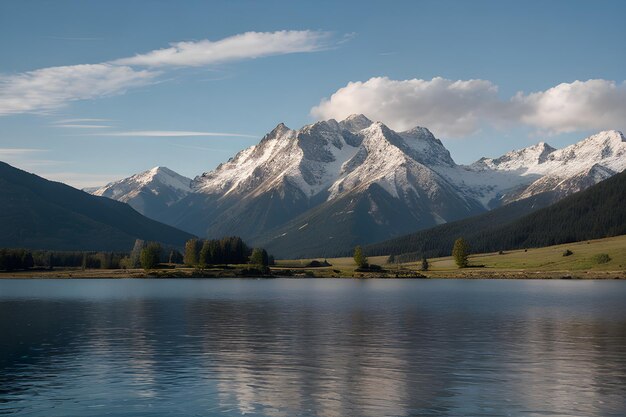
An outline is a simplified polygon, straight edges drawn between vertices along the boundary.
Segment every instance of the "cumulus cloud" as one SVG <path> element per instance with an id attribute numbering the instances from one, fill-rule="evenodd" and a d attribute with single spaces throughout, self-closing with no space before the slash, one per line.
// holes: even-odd
<path id="1" fill-rule="evenodd" d="M 312 31 L 248 32 L 232 36 L 216 41 L 206 39 L 193 42 L 178 42 L 170 44 L 169 48 L 160 49 L 126 58 L 116 60 L 114 63 L 125 65 L 134 65 L 154 67 L 169 66 L 199 66 L 292 53 L 305 52 L 315 52 L 326 47 L 330 34 L 326 32 Z"/>
<path id="2" fill-rule="evenodd" d="M 322 119 L 334 118 L 340 120 L 351 114 L 360 113 L 388 124 L 394 129 L 403 130 L 419 125 L 426 126 L 443 135 L 460 136 L 474 132 L 478 129 L 481 116 L 497 102 L 497 87 L 488 81 L 480 80 L 454 81 L 438 77 L 431 80 L 412 79 L 408 80 L 392 80 L 386 77 L 376 77 L 364 82 L 352 82 L 336 91 L 329 99 L 325 99 L 310 112 L 316 117 Z"/>
<path id="3" fill-rule="evenodd" d="M 527 95 L 519 93 L 512 98 L 509 104 L 513 116 L 517 116 L 520 122 L 537 128 L 548 133 L 561 133 L 579 130 L 624 128 L 626 124 L 626 83 L 617 84 L 613 81 L 598 79 L 584 81 L 575 81 L 571 83 L 563 83 L 544 91 L 535 92 Z"/>
<path id="4" fill-rule="evenodd" d="M 122 66 L 107 64 L 88 64 L 69 66 L 51 67 L 14 75 L 0 75 L 0 115 L 51 110 L 62 106 L 71 101 L 79 100 L 92 99 L 124 93 L 128 88 L 140 86 L 153 82 L 158 73 L 153 71 L 143 70 L 135 70 L 127 66 Z"/>
<path id="5" fill-rule="evenodd" d="M 450 80 L 437 77 L 430 80 L 413 79 L 409 80 L 392 80 L 386 77 L 376 77 L 363 82 L 350 82 L 311 110 L 311 114 L 318 119 L 334 118 L 340 120 L 353 113 L 362 113 L 371 118 L 382 121 L 397 130 L 404 130 L 417 125 L 426 126 L 439 135 L 451 137 L 460 137 L 473 134 L 483 126 L 526 125 L 546 133 L 559 133 L 579 130 L 624 128 L 626 124 L 626 83 L 619 85 L 612 81 L 600 80 L 578 81 L 560 84 L 547 90 L 527 94 L 520 92 L 506 100 L 499 98 L 497 85 L 485 80 Z"/>

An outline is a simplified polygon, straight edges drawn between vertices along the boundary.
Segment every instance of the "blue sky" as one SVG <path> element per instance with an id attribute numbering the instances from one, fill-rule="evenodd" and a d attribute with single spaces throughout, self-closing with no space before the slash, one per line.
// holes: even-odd
<path id="1" fill-rule="evenodd" d="M 120 1 L 2 1 L 0 11 L 0 159 L 34 173 L 80 187 L 99 185 L 161 164 L 190 177 L 212 169 L 243 148 L 254 144 L 280 121 L 295 129 L 319 119 L 361 112 L 398 130 L 417 124 L 428 127 L 443 140 L 457 162 L 466 164 L 483 156 L 493 156 L 543 140 L 559 148 L 602 129 L 626 129 L 626 24 L 626 1 L 527 1 L 523 2 L 489 1 L 214 1 L 210 2 Z"/>

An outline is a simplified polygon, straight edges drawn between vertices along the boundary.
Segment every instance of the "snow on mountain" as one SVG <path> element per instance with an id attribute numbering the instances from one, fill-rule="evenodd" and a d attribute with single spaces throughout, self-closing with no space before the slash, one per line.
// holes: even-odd
<path id="1" fill-rule="evenodd" d="M 358 222 L 371 225 L 376 231 L 366 237 L 371 241 L 418 228 L 422 228 L 468 216 L 486 210 L 481 204 L 438 172 L 435 167 L 458 169 L 445 146 L 422 126 L 398 134 L 380 122 L 373 122 L 362 115 L 353 115 L 340 122 L 333 120 L 321 121 L 295 130 L 280 124 L 256 145 L 240 152 L 227 162 L 193 179 L 191 194 L 168 209 L 172 224 L 202 235 L 239 234 L 253 242 L 264 242 L 276 235 L 297 239 L 297 232 L 277 230 L 292 220 L 297 222 L 295 229 L 302 236 L 306 235 L 307 213 L 315 213 L 315 219 L 311 220 L 317 230 L 340 230 L 343 224 Z M 356 234 L 347 229 L 345 239 L 353 239 Z"/>
<path id="2" fill-rule="evenodd" d="M 191 192 L 191 180 L 165 167 L 154 167 L 154 168 L 115 182 L 110 183 L 92 192 L 92 194 L 106 197 L 127 203 L 141 213 L 149 217 L 154 217 L 166 207 L 178 201 Z"/>
<path id="3" fill-rule="evenodd" d="M 496 159 L 483 158 L 467 168 L 477 180 L 484 176 L 483 184 L 489 184 L 495 173 L 495 180 L 502 173 L 509 174 L 510 181 L 506 186 L 494 187 L 495 192 L 500 194 L 504 202 L 519 200 L 541 192 L 553 190 L 564 196 L 581 190 L 626 169 L 626 139 L 620 131 L 611 130 L 597 133 L 579 142 L 561 149 L 555 149 L 542 142 L 527 148 L 510 152 Z"/>
<path id="4" fill-rule="evenodd" d="M 241 151 L 227 162 L 191 180 L 161 166 L 103 187 L 93 193 L 127 202 L 147 216 L 202 236 L 240 235 L 254 244 L 263 244 L 300 254 L 315 250 L 310 241 L 333 239 L 334 245 L 363 244 L 469 216 L 506 203 L 549 191 L 559 198 L 581 190 L 626 169 L 626 138 L 618 131 L 601 132 L 563 149 L 556 149 L 543 142 L 493 158 L 483 158 L 469 166 L 457 165 L 444 145 L 426 128 L 418 127 L 398 133 L 380 122 L 373 122 L 363 115 L 353 115 L 340 122 L 332 119 L 311 124 L 295 130 L 280 123 L 257 144 Z"/>
<path id="5" fill-rule="evenodd" d="M 380 122 L 373 123 L 363 115 L 353 115 L 338 123 L 332 119 L 305 126 L 299 130 L 291 130 L 281 123 L 256 145 L 240 152 L 233 159 L 194 179 L 192 186 L 195 192 L 207 194 L 218 194 L 223 197 L 237 195 L 259 195 L 288 182 L 299 190 L 308 198 L 328 191 L 328 199 L 336 198 L 343 193 L 364 188 L 374 183 L 380 185 L 394 197 L 407 190 L 417 187 L 435 187 L 431 182 L 446 181 L 428 167 L 433 165 L 456 166 L 445 147 L 426 128 L 418 127 L 405 132 L 396 133 Z"/>

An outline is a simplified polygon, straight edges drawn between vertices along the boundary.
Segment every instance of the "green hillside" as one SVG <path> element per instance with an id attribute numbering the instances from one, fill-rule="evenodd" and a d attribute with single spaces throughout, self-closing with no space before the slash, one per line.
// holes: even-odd
<path id="1" fill-rule="evenodd" d="M 107 198 L 94 196 L 61 183 L 50 181 L 0 162 L 0 243 L 0 247 L 23 247 L 33 249 L 66 250 L 91 250 L 124 251 L 131 249 L 136 238 L 159 242 L 181 248 L 192 235 L 161 223 L 146 218 L 127 205 Z"/>

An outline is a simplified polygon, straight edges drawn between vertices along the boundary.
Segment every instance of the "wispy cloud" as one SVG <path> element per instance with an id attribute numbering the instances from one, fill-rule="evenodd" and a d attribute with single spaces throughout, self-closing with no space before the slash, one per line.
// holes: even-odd
<path id="1" fill-rule="evenodd" d="M 89 134 L 89 136 L 98 136 L 121 137 L 233 137 L 256 138 L 259 136 L 235 133 L 213 132 L 189 131 L 154 130 L 142 130 L 140 131 L 122 131 L 98 133 Z"/>
<path id="2" fill-rule="evenodd" d="M 601 79 L 563 83 L 549 89 L 528 94 L 521 92 L 507 100 L 499 98 L 497 85 L 487 80 L 450 80 L 439 77 L 428 80 L 417 79 L 393 80 L 386 77 L 375 77 L 363 82 L 351 82 L 338 90 L 311 110 L 311 114 L 318 119 L 334 118 L 340 120 L 353 113 L 362 113 L 371 118 L 385 122 L 395 129 L 403 130 L 419 125 L 427 127 L 438 134 L 450 137 L 461 137 L 473 134 L 485 125 L 497 127 L 514 125 L 532 127 L 544 134 L 555 134 L 580 130 L 603 129 L 626 129 L 626 82 L 619 83 Z"/>
<path id="3" fill-rule="evenodd" d="M 110 122 L 115 120 L 103 118 L 71 118 L 69 119 L 65 119 L 59 120 L 53 123 L 63 124 L 66 123 L 80 123 L 101 122 Z"/>
<path id="4" fill-rule="evenodd" d="M 170 47 L 98 64 L 87 64 L 44 68 L 17 74 L 0 74 L 0 116 L 23 113 L 42 113 L 57 109 L 72 101 L 93 99 L 122 94 L 131 89 L 154 83 L 164 73 L 150 69 L 134 69 L 135 66 L 150 67 L 198 67 L 250 59 L 295 53 L 315 52 L 330 47 L 332 35 L 326 32 L 304 30 L 304 31 L 249 32 L 214 41 L 208 40 L 172 43 Z"/>
<path id="5" fill-rule="evenodd" d="M 127 176 L 127 174 L 91 174 L 76 172 L 44 172 L 38 175 L 44 178 L 54 181 L 62 182 L 79 189 L 102 186 L 111 182 Z"/>
<path id="6" fill-rule="evenodd" d="M 107 125 L 103 125 L 81 124 L 53 124 L 52 126 L 59 128 L 81 129 L 95 129 L 110 128 L 111 126 Z"/>
<path id="7" fill-rule="evenodd" d="M 56 40 L 78 41 L 100 41 L 106 39 L 103 37 L 85 37 L 75 36 L 77 37 L 69 36 L 46 36 L 46 38 Z"/>
<path id="8" fill-rule="evenodd" d="M 29 155 L 30 154 L 43 152 L 47 152 L 49 150 L 44 149 L 26 148 L 0 148 L 0 158 L 7 156 Z"/>
<path id="9" fill-rule="evenodd" d="M 71 101 L 100 98 L 124 93 L 130 88 L 141 86 L 154 82 L 159 73 L 146 70 L 135 70 L 127 66 L 121 66 L 109 64 L 89 64 L 46 68 L 14 75 L 0 75 L 0 115 L 31 112 L 44 112 L 61 107 Z"/>
<path id="10" fill-rule="evenodd" d="M 180 42 L 172 43 L 169 48 L 160 49 L 128 58 L 119 59 L 112 62 L 123 65 L 136 65 L 152 67 L 173 66 L 202 66 L 249 59 L 302 52 L 313 52 L 321 50 L 328 46 L 331 33 L 306 30 L 304 31 L 249 32 L 232 36 L 216 41 L 206 39 L 198 41 Z"/>

